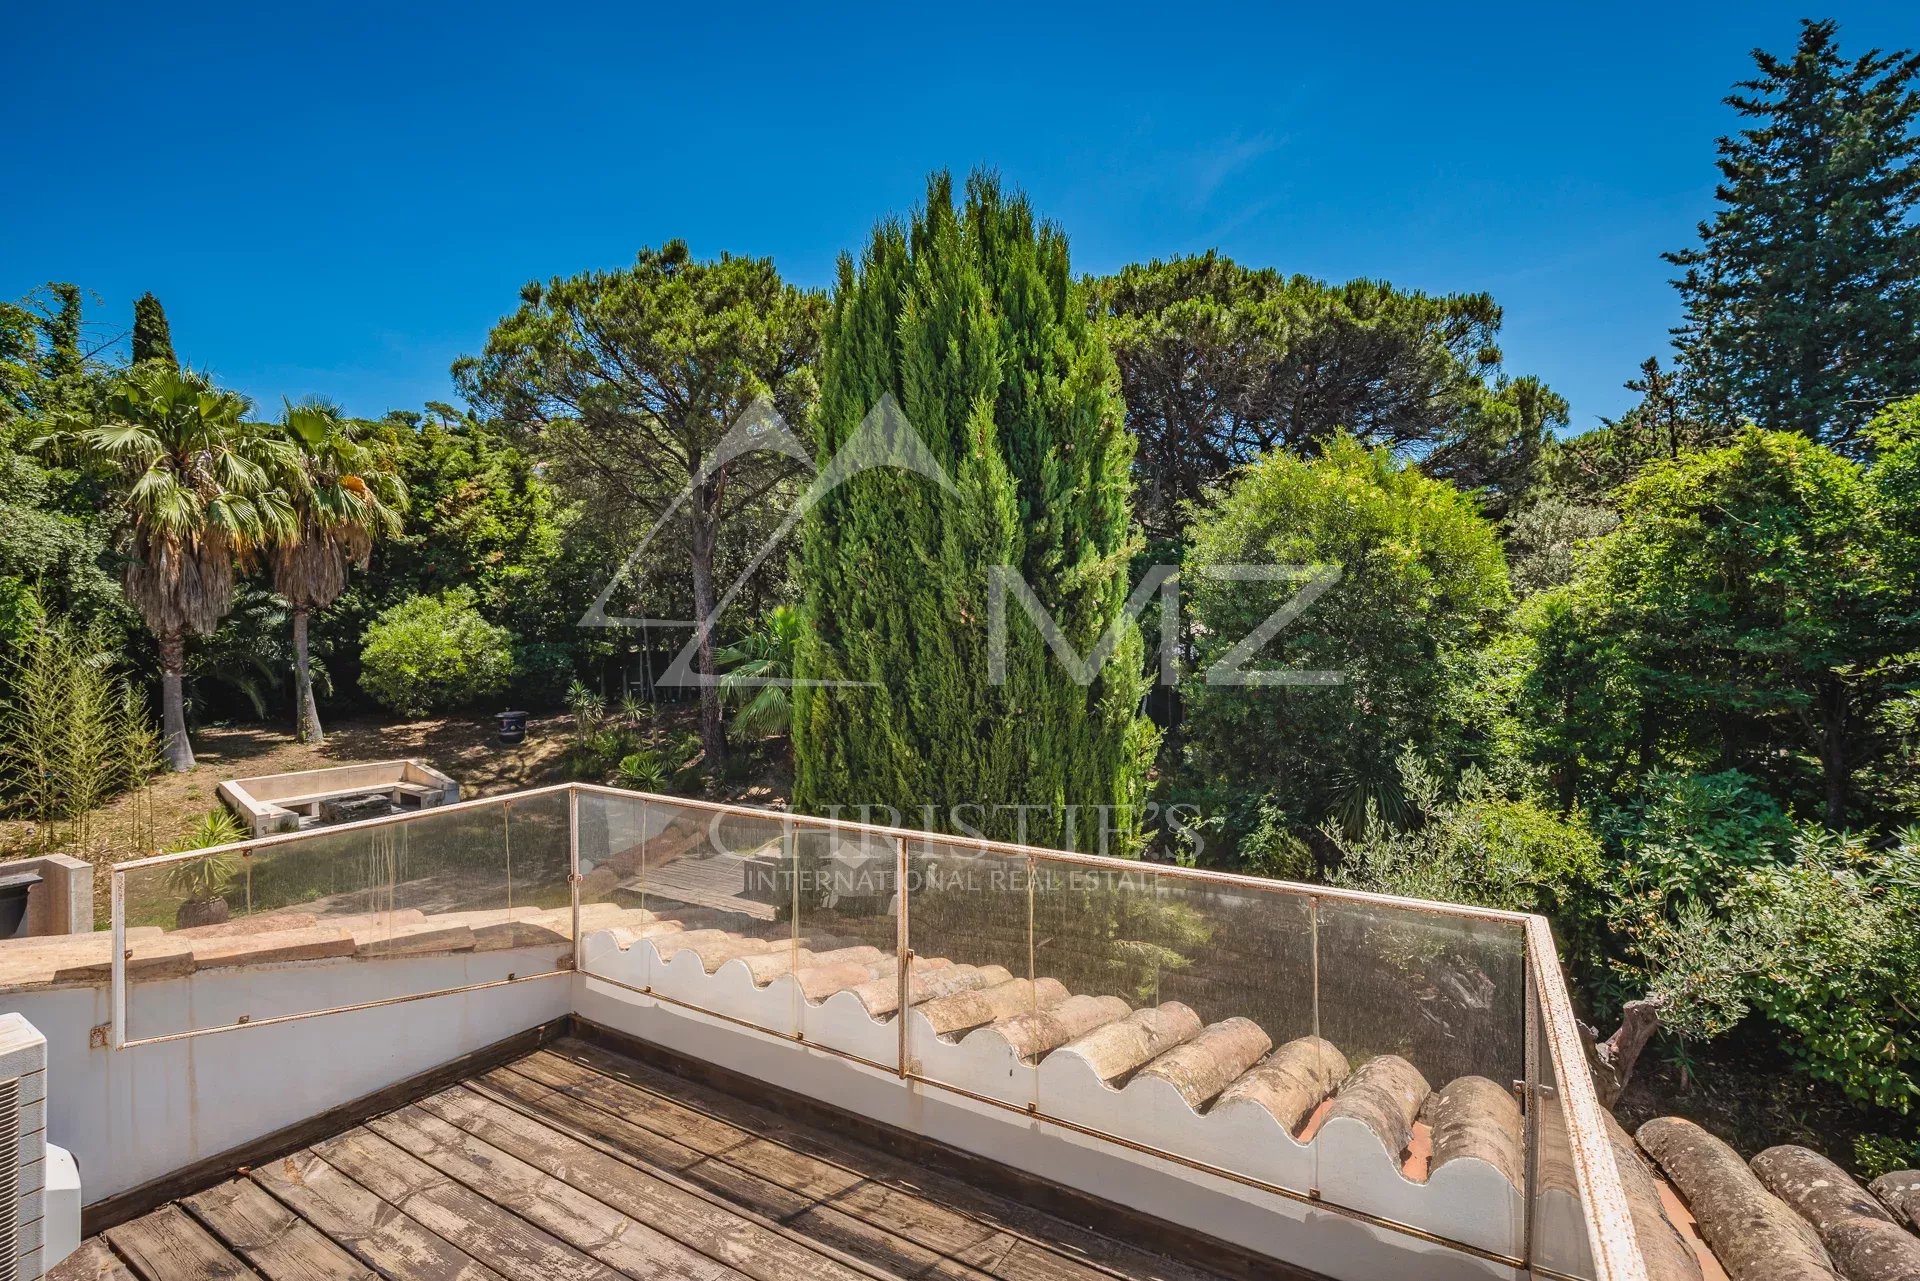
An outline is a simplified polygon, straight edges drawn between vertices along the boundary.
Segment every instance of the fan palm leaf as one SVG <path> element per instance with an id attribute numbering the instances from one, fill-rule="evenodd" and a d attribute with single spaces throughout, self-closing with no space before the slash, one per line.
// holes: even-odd
<path id="1" fill-rule="evenodd" d="M 235 567 L 291 528 L 291 508 L 272 492 L 294 456 L 266 430 L 245 421 L 250 403 L 240 395 L 216 387 L 202 374 L 152 361 L 119 374 L 88 406 L 63 412 L 40 447 L 103 463 L 118 481 L 127 515 L 125 590 L 159 643 L 162 666 L 162 701 L 167 757 L 177 771 L 193 767 L 181 689 L 185 637 L 209 635 L 231 607 Z"/>
<path id="2" fill-rule="evenodd" d="M 754 632 L 735 644 L 715 652 L 716 665 L 728 668 L 719 679 L 722 698 L 742 703 L 732 718 L 731 731 L 744 740 L 786 733 L 791 728 L 791 683 L 800 631 L 800 616 L 793 606 L 779 606 L 769 612 Z"/>

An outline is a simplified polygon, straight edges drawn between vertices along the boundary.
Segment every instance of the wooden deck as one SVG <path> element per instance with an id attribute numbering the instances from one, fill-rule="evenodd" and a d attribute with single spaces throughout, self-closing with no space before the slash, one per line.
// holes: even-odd
<path id="1" fill-rule="evenodd" d="M 964 1182 L 582 1041 L 568 1039 L 91 1237 L 51 1275 L 61 1281 L 607 1281 L 648 1278 L 858 1281 L 892 1277 L 1212 1281 L 1217 1274 L 1163 1258 Z"/>

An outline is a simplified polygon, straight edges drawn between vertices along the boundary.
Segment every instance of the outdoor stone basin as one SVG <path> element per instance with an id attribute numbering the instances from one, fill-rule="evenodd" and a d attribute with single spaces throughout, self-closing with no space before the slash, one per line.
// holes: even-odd
<path id="1" fill-rule="evenodd" d="M 456 802 L 460 796 L 457 782 L 417 758 L 221 781 L 217 790 L 221 798 L 255 837 L 372 816 L 366 798 L 379 798 L 384 806 L 379 813 L 432 808 Z"/>

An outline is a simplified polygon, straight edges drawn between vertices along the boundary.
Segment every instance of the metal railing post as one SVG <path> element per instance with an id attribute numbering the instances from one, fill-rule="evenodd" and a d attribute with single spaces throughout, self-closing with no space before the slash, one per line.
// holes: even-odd
<path id="1" fill-rule="evenodd" d="M 784 858 L 790 882 L 790 955 L 788 973 L 793 976 L 790 1018 L 794 1040 L 804 1041 L 805 1035 L 802 1019 L 804 998 L 799 987 L 801 922 L 801 868 L 799 858 L 799 846 L 796 827 L 790 819 L 782 819 L 782 834 Z"/>
<path id="2" fill-rule="evenodd" d="M 110 877 L 110 904 L 112 947 L 110 1010 L 112 1044 L 116 1050 L 125 1048 L 127 1040 L 127 974 L 124 871 L 115 868 Z"/>
<path id="3" fill-rule="evenodd" d="M 904 835 L 896 838 L 896 944 L 898 995 L 896 1018 L 898 1029 L 898 1073 L 902 1080 L 908 1076 L 907 1033 L 907 1014 L 912 954 L 910 944 L 908 879 L 909 865 L 907 839 Z"/>
<path id="4" fill-rule="evenodd" d="M 583 876 L 580 867 L 579 844 L 580 827 L 579 816 L 579 792 L 577 787 L 568 785 L 568 848 L 574 968 L 577 973 L 583 970 L 584 951 L 581 933 L 581 918 L 582 914 L 581 891 Z"/>
<path id="5" fill-rule="evenodd" d="M 1523 973 L 1523 1079 L 1522 1100 L 1525 1146 L 1523 1155 L 1522 1262 L 1530 1270 L 1535 1258 L 1536 1209 L 1538 1191 L 1538 1164 L 1541 1091 L 1539 1073 L 1541 1047 L 1538 1032 L 1537 992 L 1531 941 L 1526 940 L 1527 963 Z"/>

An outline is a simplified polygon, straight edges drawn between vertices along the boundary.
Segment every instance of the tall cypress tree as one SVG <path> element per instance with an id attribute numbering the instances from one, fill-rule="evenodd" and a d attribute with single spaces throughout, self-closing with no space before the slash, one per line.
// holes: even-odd
<path id="1" fill-rule="evenodd" d="M 40 323 L 46 340 L 45 375 L 50 380 L 58 382 L 76 377 L 84 370 L 84 358 L 80 349 L 82 314 L 82 301 L 79 287 L 70 283 L 50 283 L 48 289 L 54 302 Z"/>
<path id="2" fill-rule="evenodd" d="M 169 325 L 160 301 L 153 293 L 147 291 L 134 304 L 134 323 L 132 337 L 132 362 L 137 365 L 149 360 L 162 360 L 171 368 L 178 369 L 178 362 L 171 339 Z"/>
<path id="3" fill-rule="evenodd" d="M 1793 430 L 1843 448 L 1884 404 L 1920 389 L 1920 181 L 1920 54 L 1873 50 L 1851 61 L 1840 56 L 1833 21 L 1806 21 L 1795 54 L 1786 60 L 1756 49 L 1758 73 L 1725 101 L 1755 125 L 1719 142 L 1719 210 L 1700 227 L 1700 245 L 1667 257 L 1685 273 L 1677 280 L 1687 315 L 1675 338 L 1695 408 L 1719 420 L 1750 419 L 1771 430 Z"/>
<path id="4" fill-rule="evenodd" d="M 848 475 L 823 491 L 803 526 L 800 561 L 805 626 L 796 669 L 803 681 L 861 682 L 860 686 L 802 686 L 794 692 L 795 802 L 804 811 L 883 804 L 939 828 L 971 827 L 1001 838 L 1099 848 L 1103 823 L 1127 836 L 1135 829 L 1155 732 L 1138 710 L 1145 690 L 1140 633 L 1130 622 L 1091 684 L 1077 683 L 1009 592 L 1003 679 L 990 675 L 990 592 L 994 566 L 1021 577 L 1079 655 L 1089 654 L 1128 599 L 1131 453 L 1112 355 L 1094 329 L 1061 232 L 986 175 L 972 177 L 957 208 L 950 177 L 937 174 L 911 223 L 882 222 L 858 266 L 843 256 L 826 337 L 814 446 L 824 472 L 837 457 Z M 921 471 L 872 464 L 884 457 L 872 434 L 890 397 L 917 443 L 900 434 L 885 455 L 934 465 Z"/>

